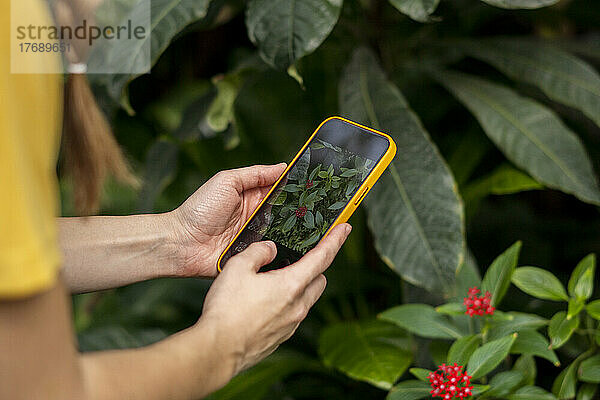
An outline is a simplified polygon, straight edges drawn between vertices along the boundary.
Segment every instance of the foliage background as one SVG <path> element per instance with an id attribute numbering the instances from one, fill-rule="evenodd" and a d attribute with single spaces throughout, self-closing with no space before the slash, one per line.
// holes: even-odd
<path id="1" fill-rule="evenodd" d="M 600 171 L 600 79 L 594 71 L 600 63 L 600 5 L 597 1 L 469 0 L 392 0 L 303 1 L 290 8 L 292 1 L 182 0 L 171 2 L 152 0 L 154 10 L 166 11 L 162 20 L 155 20 L 152 45 L 153 73 L 141 76 L 90 76 L 98 99 L 109 116 L 117 138 L 145 183 L 138 192 L 111 182 L 106 186 L 101 213 L 110 215 L 166 211 L 175 207 L 218 170 L 259 163 L 288 161 L 322 119 L 338 114 L 375 126 L 394 135 L 399 146 L 394 173 L 390 170 L 351 221 L 355 229 L 328 274 L 328 289 L 295 336 L 276 353 L 215 398 L 384 398 L 387 392 L 349 378 L 319 361 L 318 342 L 324 327 L 339 321 L 365 320 L 396 304 L 411 302 L 439 305 L 443 296 L 461 295 L 461 284 L 452 282 L 462 259 L 484 272 L 494 258 L 518 239 L 523 241 L 520 264 L 542 266 L 566 282 L 575 264 L 587 254 L 600 251 L 599 192 L 594 170 Z M 209 282 L 191 279 L 145 282 L 120 289 L 74 297 L 75 323 L 83 350 L 140 346 L 190 325 L 198 318 Z M 512 286 L 502 304 L 503 309 L 533 312 L 549 318 L 560 308 L 557 304 L 533 299 Z M 539 148 L 517 141 L 522 131 L 531 132 L 553 151 L 552 163 L 539 154 Z M 549 389 L 560 369 L 538 360 L 538 384 Z M 63 215 L 73 214 L 68 181 L 62 180 Z M 421 231 L 434 250 L 432 260 L 415 240 L 414 228 Z M 290 43 L 288 10 L 296 10 L 296 35 Z M 412 208 L 421 224 L 398 225 Z M 415 364 L 426 365 L 431 362 L 426 351 L 415 353 Z M 558 353 L 562 361 L 571 360 L 577 352 L 567 347 Z M 548 5 L 537 9 L 496 8 L 492 3 L 530 7 Z M 485 100 L 486 96 L 507 106 L 499 113 Z M 385 207 L 393 209 L 392 222 L 385 226 Z M 435 265 L 442 266 L 442 274 L 431 280 Z M 398 178 L 406 185 L 406 197 L 398 189 Z M 115 3 L 125 7 L 133 2 L 121 0 Z M 524 127 L 519 136 L 513 127 Z"/>

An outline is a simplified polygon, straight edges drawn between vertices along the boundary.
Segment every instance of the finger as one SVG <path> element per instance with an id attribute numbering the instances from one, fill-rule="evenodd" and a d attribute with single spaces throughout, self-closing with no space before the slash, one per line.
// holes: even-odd
<path id="1" fill-rule="evenodd" d="M 301 301 L 303 305 L 308 312 L 321 296 L 324 291 L 326 287 L 327 282 L 326 277 L 322 274 L 320 274 L 308 285 L 302 296 Z"/>
<path id="2" fill-rule="evenodd" d="M 228 263 L 231 263 L 235 265 L 242 265 L 254 272 L 258 272 L 261 267 L 271 262 L 275 258 L 277 251 L 275 243 L 271 241 L 264 241 L 260 242 L 256 242 L 251 244 L 243 251 L 237 254 L 230 259 Z"/>
<path id="3" fill-rule="evenodd" d="M 236 188 L 240 194 L 244 191 L 259 187 L 263 187 L 270 186 L 276 182 L 286 168 L 286 164 L 284 163 L 274 165 L 258 165 L 235 169 L 227 171 L 233 178 Z"/>
<path id="4" fill-rule="evenodd" d="M 344 223 L 332 229 L 327 236 L 322 239 L 316 247 L 304 255 L 300 260 L 283 270 L 288 273 L 296 276 L 290 279 L 296 279 L 305 285 L 313 281 L 316 277 L 324 272 L 328 268 L 348 236 L 352 228 L 350 224 Z"/>

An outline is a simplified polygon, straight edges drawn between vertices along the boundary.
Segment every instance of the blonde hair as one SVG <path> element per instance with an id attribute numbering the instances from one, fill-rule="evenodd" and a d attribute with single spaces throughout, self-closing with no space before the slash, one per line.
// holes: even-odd
<path id="1" fill-rule="evenodd" d="M 63 133 L 62 148 L 66 174 L 71 177 L 73 184 L 73 194 L 75 206 L 78 213 L 82 215 L 89 215 L 95 213 L 99 210 L 100 200 L 104 183 L 108 175 L 114 176 L 118 181 L 137 187 L 139 184 L 111 131 L 110 126 L 96 101 L 85 74 L 69 74 L 65 83 Z"/>

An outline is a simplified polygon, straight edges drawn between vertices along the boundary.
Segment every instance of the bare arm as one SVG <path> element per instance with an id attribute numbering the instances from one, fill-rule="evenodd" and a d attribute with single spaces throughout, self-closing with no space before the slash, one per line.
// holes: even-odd
<path id="1" fill-rule="evenodd" d="M 234 371 L 234 357 L 227 357 L 227 349 L 217 343 L 219 339 L 211 328 L 199 323 L 193 327 L 156 344 L 138 349 L 100 352 L 81 355 L 76 351 L 70 317 L 68 297 L 63 284 L 59 284 L 49 291 L 27 299 L 0 303 L 0 348 L 2 352 L 0 359 L 0 398 L 17 400 L 58 399 L 64 400 L 127 399 L 135 400 L 200 398 L 224 385 L 231 377 Z"/>
<path id="2" fill-rule="evenodd" d="M 153 345 L 138 349 L 79 354 L 76 350 L 70 317 L 70 306 L 64 285 L 60 282 L 49 291 L 23 300 L 0 302 L 0 398 L 16 400 L 60 399 L 65 400 L 110 400 L 115 399 L 142 400 L 184 400 L 201 398 L 223 386 L 235 374 L 256 363 L 275 350 L 279 344 L 291 336 L 325 289 L 325 277 L 321 274 L 329 265 L 350 231 L 349 225 L 345 224 L 337 227 L 300 261 L 282 270 L 258 273 L 260 267 L 269 263 L 275 257 L 275 244 L 265 242 L 255 243 L 229 260 L 224 271 L 215 281 L 207 295 L 202 316 L 194 326 Z"/>
<path id="3" fill-rule="evenodd" d="M 170 213 L 114 217 L 88 217 L 58 218 L 60 244 L 63 255 L 63 272 L 66 285 L 74 293 L 86 292 L 122 286 L 139 281 L 166 276 L 178 276 L 178 267 L 184 264 L 179 254 L 179 247 L 175 242 L 174 223 Z"/>
<path id="4" fill-rule="evenodd" d="M 232 239 L 285 168 L 285 164 L 268 166 L 259 165 L 220 172 L 210 179 L 176 210 L 167 213 L 112 217 L 59 218 L 59 232 L 60 244 L 63 255 L 63 270 L 65 283 L 71 292 L 78 293 L 117 287 L 144 280 L 160 277 L 214 277 L 216 273 L 216 261 L 221 252 Z"/>

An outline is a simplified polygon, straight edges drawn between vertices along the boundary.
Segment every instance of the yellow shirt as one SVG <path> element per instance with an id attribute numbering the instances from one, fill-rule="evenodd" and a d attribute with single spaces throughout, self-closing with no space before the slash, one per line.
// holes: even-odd
<path id="1" fill-rule="evenodd" d="M 58 194 L 56 172 L 56 160 L 58 152 L 62 107 L 62 76 L 57 74 L 10 74 L 10 67 L 10 3 L 17 3 L 27 9 L 29 22 L 50 25 L 49 13 L 43 0 L 0 0 L 0 201 L 0 298 L 16 298 L 31 295 L 49 288 L 56 282 L 60 261 L 55 218 L 58 210 Z M 60 62 L 58 54 L 30 60 L 34 63 Z"/>

